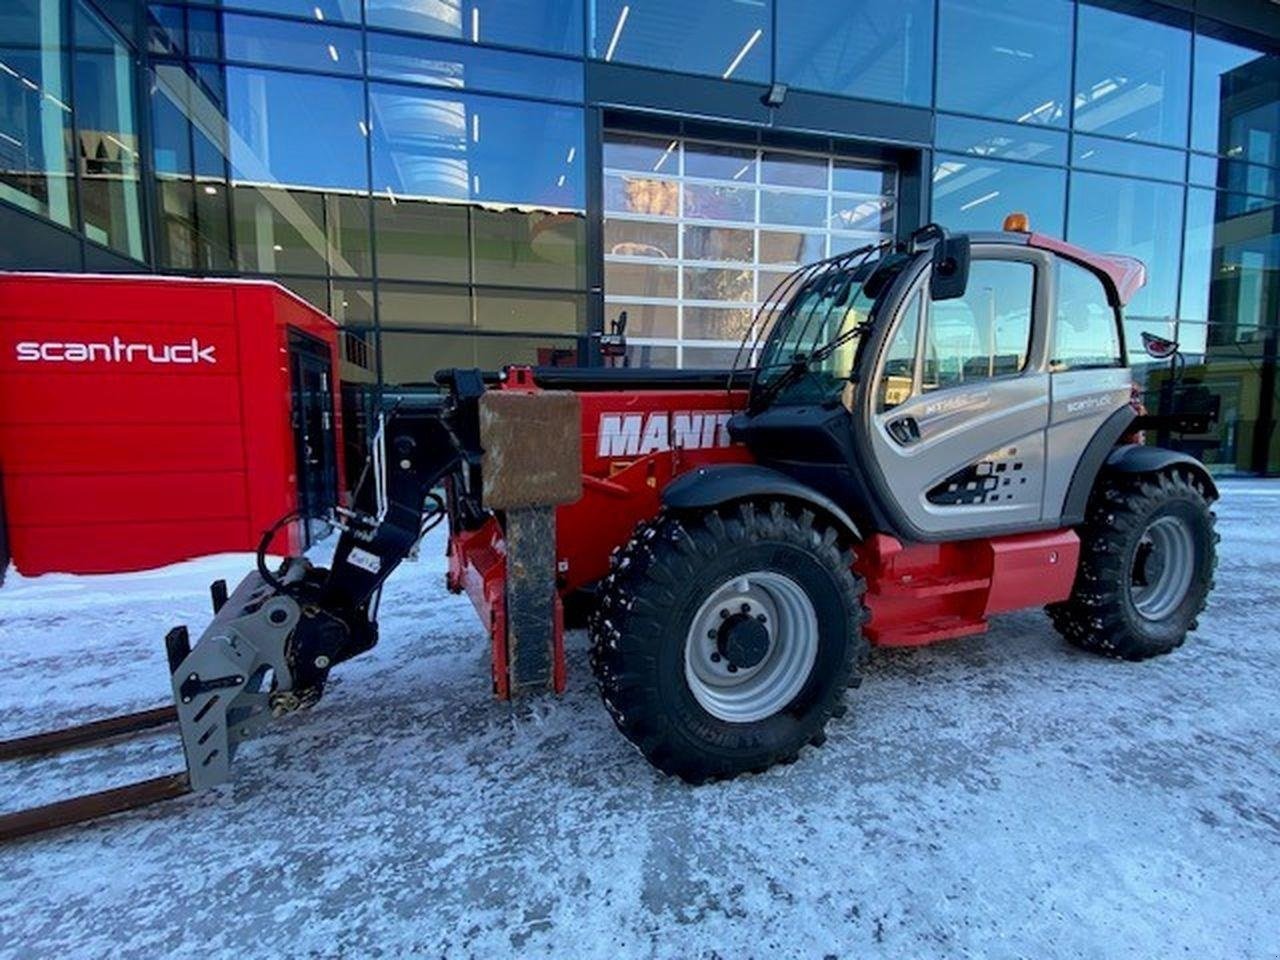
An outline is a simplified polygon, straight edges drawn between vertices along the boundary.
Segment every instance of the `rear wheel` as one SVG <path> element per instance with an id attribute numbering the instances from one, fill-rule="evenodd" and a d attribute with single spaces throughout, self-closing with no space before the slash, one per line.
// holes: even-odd
<path id="1" fill-rule="evenodd" d="M 1213 584 L 1217 537 L 1207 492 L 1195 481 L 1182 473 L 1168 472 L 1151 475 L 1103 477 L 1092 499 L 1086 521 L 1081 530 L 1081 558 L 1071 598 L 1047 608 L 1056 628 L 1072 644 L 1099 654 L 1137 661 L 1171 651 L 1183 643 L 1188 632 L 1194 630 Z"/>
<path id="2" fill-rule="evenodd" d="M 591 623 L 593 665 L 602 696 L 619 728 L 657 768 L 692 782 L 726 778 L 793 760 L 806 743 L 820 743 L 829 718 L 843 713 L 843 692 L 855 679 L 866 649 L 861 631 L 863 583 L 851 571 L 852 556 L 838 547 L 835 530 L 816 522 L 813 515 L 776 504 L 745 505 L 692 517 L 665 515 L 642 527 L 616 556 Z"/>

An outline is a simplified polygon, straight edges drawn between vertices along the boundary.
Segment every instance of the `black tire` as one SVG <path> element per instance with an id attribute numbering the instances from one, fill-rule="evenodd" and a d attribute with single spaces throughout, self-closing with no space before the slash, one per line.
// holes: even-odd
<path id="1" fill-rule="evenodd" d="M 693 783 L 724 779 L 794 761 L 805 744 L 821 744 L 828 720 L 844 714 L 844 691 L 856 683 L 868 648 L 862 634 L 864 583 L 852 571 L 853 554 L 838 545 L 836 531 L 808 513 L 775 503 L 745 504 L 693 516 L 664 514 L 640 526 L 631 540 L 614 554 L 612 571 L 602 583 L 598 608 L 590 620 L 592 666 L 605 704 L 621 732 L 660 770 Z M 725 584 L 750 571 L 777 571 L 801 587 L 816 613 L 817 641 L 813 662 L 798 693 L 776 713 L 751 722 L 727 722 L 702 708 L 686 679 L 685 645 L 699 608 Z"/>
<path id="2" fill-rule="evenodd" d="M 1167 653 L 1181 646 L 1189 632 L 1195 630 L 1213 584 L 1218 539 L 1208 491 L 1199 481 L 1182 472 L 1167 471 L 1155 474 L 1133 475 L 1111 474 L 1100 477 L 1080 532 L 1081 556 L 1071 598 L 1047 608 L 1056 629 L 1071 644 L 1098 654 L 1135 661 Z M 1135 587 L 1142 588 L 1139 554 L 1152 524 L 1161 518 L 1172 518 L 1188 532 L 1192 552 L 1191 579 L 1180 599 L 1158 617 L 1145 616 L 1135 601 Z"/>

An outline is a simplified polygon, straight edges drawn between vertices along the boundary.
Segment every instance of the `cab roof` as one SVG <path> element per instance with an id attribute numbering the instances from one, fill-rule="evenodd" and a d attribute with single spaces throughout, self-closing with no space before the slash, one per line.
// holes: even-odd
<path id="1" fill-rule="evenodd" d="M 1114 254 L 1100 254 L 1044 234 L 1003 231 L 971 232 L 969 236 L 972 243 L 1007 243 L 1034 247 L 1052 252 L 1085 266 L 1100 276 L 1106 288 L 1112 306 L 1123 307 L 1146 282 L 1146 270 L 1144 264 L 1135 258 Z"/>

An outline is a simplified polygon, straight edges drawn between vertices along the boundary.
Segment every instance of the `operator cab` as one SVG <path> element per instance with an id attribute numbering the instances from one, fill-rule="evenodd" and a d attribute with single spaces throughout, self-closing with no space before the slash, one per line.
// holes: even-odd
<path id="1" fill-rule="evenodd" d="M 812 486 L 869 526 L 916 542 L 1062 527 L 1083 510 L 1082 491 L 1072 486 L 1078 462 L 1105 454 L 1132 422 L 1131 379 L 1125 360 L 1121 307 L 1144 280 L 1141 264 L 1124 258 L 1104 257 L 1027 231 L 1025 217 L 1014 216 L 1001 232 L 952 235 L 934 224 L 921 229 L 905 244 L 880 243 L 831 259 L 792 274 L 771 299 L 781 306 L 761 316 L 767 328 L 745 412 L 729 426 L 761 462 Z"/>

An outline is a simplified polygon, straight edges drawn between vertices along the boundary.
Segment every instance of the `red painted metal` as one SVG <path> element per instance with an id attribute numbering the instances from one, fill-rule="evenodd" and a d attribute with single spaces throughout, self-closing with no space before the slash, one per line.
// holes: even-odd
<path id="1" fill-rule="evenodd" d="M 296 464 L 292 431 L 288 330 L 298 329 L 325 342 L 337 370 L 337 325 L 275 283 L 125 276 L 0 274 L 0 468 L 12 555 L 20 572 L 111 572 L 146 568 L 208 553 L 254 549 L 263 529 L 296 507 Z M 282 531 L 272 548 L 286 553 L 300 546 L 298 527 Z M 335 424 L 340 421 L 335 388 Z"/>
<path id="2" fill-rule="evenodd" d="M 1125 306 L 1132 297 L 1147 281 L 1145 264 L 1135 258 L 1114 254 L 1099 254 L 1046 235 L 1033 233 L 1028 238 L 1028 245 L 1056 253 L 1081 263 L 1104 275 L 1111 285 L 1118 306 Z"/>

